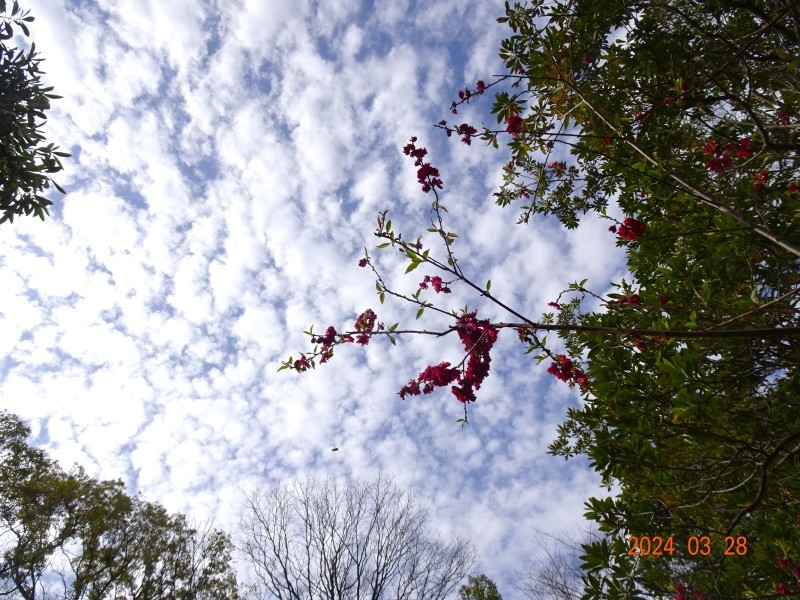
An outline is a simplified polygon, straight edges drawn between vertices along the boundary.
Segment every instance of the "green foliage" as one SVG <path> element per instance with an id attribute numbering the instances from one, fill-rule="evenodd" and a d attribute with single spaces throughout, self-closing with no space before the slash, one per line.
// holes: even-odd
<path id="1" fill-rule="evenodd" d="M 62 170 L 61 158 L 71 156 L 52 144 L 46 144 L 41 128 L 46 120 L 45 111 L 50 110 L 50 101 L 61 97 L 51 93 L 54 88 L 42 86 L 40 65 L 41 61 L 33 43 L 28 51 L 14 47 L 7 47 L 4 41 L 11 38 L 13 34 L 12 25 L 16 25 L 25 35 L 30 35 L 26 23 L 33 21 L 33 17 L 20 10 L 18 3 L 14 1 L 11 14 L 6 16 L 6 1 L 1 1 L 0 6 L 0 95 L 0 212 L 0 223 L 6 221 L 13 222 L 14 216 L 34 214 L 43 220 L 52 202 L 41 194 L 52 184 L 60 193 L 65 191 L 48 176 Z"/>
<path id="2" fill-rule="evenodd" d="M 16 594 L 28 600 L 49 597 L 69 599 L 186 600 L 197 598 L 223 600 L 238 597 L 236 578 L 231 565 L 232 544 L 226 533 L 209 528 L 199 529 L 191 525 L 183 514 L 171 515 L 161 506 L 125 495 L 122 481 L 97 481 L 90 478 L 79 467 L 66 474 L 39 449 L 28 446 L 27 441 L 30 431 L 18 418 L 6 412 L 0 412 L 0 533 L 0 596 Z"/>
<path id="3" fill-rule="evenodd" d="M 800 226 L 800 174 L 796 157 L 800 147 L 800 24 L 794 2 L 692 2 L 688 0 L 605 2 L 601 0 L 542 1 L 507 6 L 504 19 L 514 33 L 500 46 L 514 92 L 499 92 L 492 110 L 501 122 L 510 114 L 524 115 L 524 124 L 509 144 L 512 154 L 496 203 L 506 206 L 525 198 L 519 222 L 527 223 L 533 215 L 552 215 L 570 230 L 590 211 L 605 219 L 612 201 L 647 227 L 635 240 L 616 239 L 626 247 L 631 280 L 621 282 L 600 311 L 583 314 L 572 304 L 558 318 L 576 325 L 721 333 L 730 330 L 790 330 L 800 325 Z M 673 597 L 677 584 L 723 597 L 773 593 L 781 574 L 774 560 L 797 540 L 800 499 L 800 341 L 796 331 L 775 337 L 743 334 L 678 340 L 581 332 L 562 334 L 575 363 L 584 360 L 591 385 L 580 408 L 571 408 L 550 451 L 567 458 L 585 454 L 616 496 L 589 500 L 586 514 L 608 538 L 585 546 L 586 598 Z M 659 556 L 628 556 L 629 536 L 673 538 L 676 551 Z M 708 556 L 688 553 L 690 536 L 708 536 L 712 550 Z M 746 555 L 726 555 L 726 540 L 747 536 Z M 551 154 L 564 148 L 573 158 L 565 169 L 554 165 Z M 636 294 L 636 305 L 622 300 Z"/>
<path id="4" fill-rule="evenodd" d="M 488 577 L 484 574 L 477 576 L 468 576 L 468 583 L 459 589 L 459 600 L 502 600 L 502 595 L 498 592 L 496 584 Z"/>

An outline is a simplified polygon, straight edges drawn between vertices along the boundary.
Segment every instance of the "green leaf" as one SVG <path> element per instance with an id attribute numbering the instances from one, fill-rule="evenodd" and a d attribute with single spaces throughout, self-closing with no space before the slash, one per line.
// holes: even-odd
<path id="1" fill-rule="evenodd" d="M 379 245 L 376 247 L 380 249 L 385 248 L 390 245 L 390 242 L 386 242 Z"/>
<path id="2" fill-rule="evenodd" d="M 387 233 L 391 231 L 392 224 L 392 220 L 388 220 L 385 225 L 385 230 Z"/>
<path id="3" fill-rule="evenodd" d="M 491 287 L 491 280 L 488 280 L 485 288 L 487 292 L 490 291 Z"/>
<path id="4" fill-rule="evenodd" d="M 419 266 L 420 262 L 412 262 L 407 268 L 404 274 L 408 274 Z"/>
<path id="5" fill-rule="evenodd" d="M 383 304 L 384 304 L 385 298 L 385 293 L 383 292 L 381 292 L 379 296 L 380 303 Z"/>
<path id="6" fill-rule="evenodd" d="M 422 315 L 424 312 L 424 308 L 420 308 L 417 313 L 416 315 L 416 319 L 419 319 Z"/>
<path id="7" fill-rule="evenodd" d="M 391 343 L 396 346 L 396 340 L 394 336 L 389 335 L 388 337 L 389 337 Z"/>

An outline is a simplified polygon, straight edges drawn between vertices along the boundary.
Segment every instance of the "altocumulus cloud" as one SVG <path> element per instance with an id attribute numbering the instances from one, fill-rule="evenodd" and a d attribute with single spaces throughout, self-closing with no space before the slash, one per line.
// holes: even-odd
<path id="1" fill-rule="evenodd" d="M 277 370 L 281 360 L 308 348 L 307 326 L 348 328 L 360 312 L 371 306 L 385 323 L 413 323 L 413 308 L 393 303 L 378 305 L 370 270 L 356 267 L 364 245 L 372 249 L 376 214 L 387 207 L 400 230 L 423 233 L 431 199 L 420 192 L 412 165 L 400 149 L 415 134 L 446 181 L 444 195 L 464 269 L 493 281 L 493 290 L 526 313 L 536 316 L 569 280 L 586 277 L 601 284 L 619 273 L 621 257 L 612 244 L 598 243 L 606 228 L 591 220 L 571 237 L 550 222 L 515 227 L 516 214 L 492 203 L 504 154 L 446 138 L 430 125 L 446 117 L 457 89 L 503 70 L 495 53 L 506 29 L 496 23 L 502 1 L 329 1 L 43 0 L 34 6 L 33 38 L 44 56 L 49 81 L 63 97 L 50 114 L 47 137 L 73 153 L 59 182 L 70 191 L 45 223 L 22 219 L 4 228 L 0 244 L 1 403 L 31 423 L 36 441 L 67 465 L 78 461 L 95 477 L 124 479 L 131 488 L 178 511 L 233 529 L 241 486 L 273 484 L 302 472 L 370 476 L 382 468 L 429 500 L 434 524 L 444 533 L 459 531 L 471 537 L 483 558 L 481 566 L 508 594 L 512 571 L 526 566 L 532 529 L 572 530 L 597 482 L 585 465 L 548 457 L 544 451 L 574 394 L 532 365 L 510 333 L 500 334 L 491 373 L 471 411 L 469 428 L 458 428 L 461 406 L 447 393 L 399 401 L 398 389 L 428 364 L 462 358 L 457 339 L 403 338 L 393 350 L 377 339 L 367 347 L 342 347 L 330 364 L 302 376 Z M 401 257 L 370 250 L 391 286 L 413 292 L 419 272 L 404 278 Z M 479 125 L 489 100 L 463 109 L 458 119 Z M 448 309 L 476 303 L 467 291 L 455 286 Z M 487 318 L 508 317 L 489 306 L 477 305 Z"/>

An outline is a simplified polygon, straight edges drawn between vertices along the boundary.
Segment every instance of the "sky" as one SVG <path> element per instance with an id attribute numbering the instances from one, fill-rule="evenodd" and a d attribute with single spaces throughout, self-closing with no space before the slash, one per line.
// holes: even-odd
<path id="1" fill-rule="evenodd" d="M 68 193 L 53 192 L 50 219 L 20 218 L 0 226 L 0 406 L 21 416 L 33 429 L 32 441 L 68 467 L 76 462 L 97 479 L 124 479 L 130 492 L 234 532 L 243 489 L 275 485 L 302 474 L 369 478 L 382 470 L 429 505 L 431 529 L 470 537 L 481 559 L 475 570 L 494 578 L 506 600 L 520 596 L 512 587 L 514 571 L 530 567 L 535 529 L 559 535 L 583 529 L 584 500 L 607 493 L 585 461 L 549 456 L 546 451 L 568 409 L 580 397 L 531 359 L 512 331 L 502 331 L 492 354 L 491 372 L 469 409 L 469 426 L 460 427 L 463 407 L 448 391 L 400 400 L 399 389 L 428 365 L 462 360 L 463 348 L 456 337 L 401 336 L 394 348 L 384 338 L 337 348 L 332 361 L 304 374 L 277 370 L 283 360 L 312 348 L 305 329 L 350 331 L 358 314 L 371 307 L 385 324 L 444 330 L 450 322 L 430 311 L 416 322 L 414 305 L 392 297 L 379 304 L 372 270 L 358 267 L 365 245 L 379 274 L 398 293 L 413 294 L 424 275 L 442 275 L 423 265 L 408 276 L 400 253 L 375 249 L 376 216 L 385 209 L 406 240 L 426 233 L 433 195 L 421 192 L 413 162 L 401 152 L 412 135 L 441 173 L 447 229 L 459 234 L 454 250 L 464 271 L 480 285 L 491 279 L 493 295 L 535 320 L 570 282 L 588 278 L 587 287 L 601 294 L 624 273 L 624 256 L 604 222 L 590 219 L 569 233 L 551 218 L 517 226 L 518 209 L 494 204 L 508 152 L 476 141 L 469 147 L 432 126 L 439 121 L 493 124 L 490 93 L 450 114 L 458 90 L 504 72 L 496 51 L 510 30 L 495 21 L 504 11 L 498 0 L 169 0 L 38 0 L 32 10 L 31 38 L 44 59 L 45 80 L 63 99 L 54 102 L 45 131 L 47 140 L 72 153 L 55 179 Z M 451 295 L 422 295 L 448 311 L 468 306 L 492 321 L 517 320 L 456 282 Z M 443 248 L 427 233 L 430 254 L 443 260 Z"/>

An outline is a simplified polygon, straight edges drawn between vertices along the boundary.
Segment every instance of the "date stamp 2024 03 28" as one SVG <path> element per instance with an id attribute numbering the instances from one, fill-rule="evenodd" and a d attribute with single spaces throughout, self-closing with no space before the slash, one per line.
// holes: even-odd
<path id="1" fill-rule="evenodd" d="M 667 537 L 643 535 L 644 536 L 628 536 L 629 548 L 627 554 L 631 556 L 660 556 L 667 555 L 672 556 L 676 551 L 676 543 L 672 536 Z M 696 536 L 692 535 L 686 540 L 685 551 L 692 556 L 709 556 L 714 550 L 711 536 Z M 724 548 L 723 552 L 725 556 L 745 556 L 748 552 L 747 536 L 725 536 L 724 541 Z"/>

